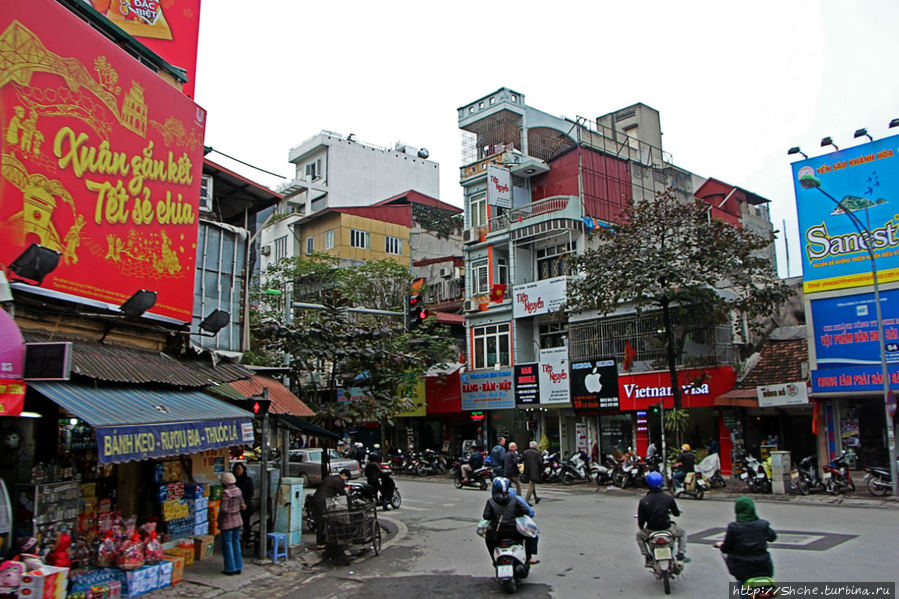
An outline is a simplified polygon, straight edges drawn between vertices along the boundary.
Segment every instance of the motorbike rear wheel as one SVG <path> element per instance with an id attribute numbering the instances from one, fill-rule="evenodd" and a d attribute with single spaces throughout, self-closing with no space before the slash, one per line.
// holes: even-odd
<path id="1" fill-rule="evenodd" d="M 890 490 L 889 486 L 888 486 L 883 483 L 878 484 L 877 479 L 872 477 L 868 479 L 867 484 L 868 491 L 875 496 L 883 496 L 887 494 Z"/>
<path id="2" fill-rule="evenodd" d="M 454 472 L 452 476 L 453 483 L 455 487 L 455 488 L 460 489 L 464 486 L 463 485 L 460 478 L 461 474 L 458 474 Z"/>
<path id="3" fill-rule="evenodd" d="M 429 474 L 427 466 L 424 464 L 420 463 L 417 467 L 415 473 L 418 476 L 424 477 L 428 475 Z"/>
<path id="4" fill-rule="evenodd" d="M 622 470 L 617 470 L 612 473 L 612 481 L 614 485 L 618 487 L 623 489 L 627 481 L 627 476 Z"/>
<path id="5" fill-rule="evenodd" d="M 670 573 L 668 570 L 664 570 L 662 573 L 663 582 L 665 594 L 670 594 Z"/>
<path id="6" fill-rule="evenodd" d="M 392 509 L 399 509 L 402 504 L 402 499 L 400 493 L 398 489 L 394 489 L 393 496 L 390 502 Z"/>
<path id="7" fill-rule="evenodd" d="M 697 500 L 702 500 L 704 496 L 704 492 L 702 489 L 698 489 L 696 492 L 695 496 Z"/>
<path id="8" fill-rule="evenodd" d="M 574 475 L 569 471 L 564 471 L 561 476 L 561 482 L 565 485 L 572 485 L 576 480 Z"/>
<path id="9" fill-rule="evenodd" d="M 810 491 L 809 482 L 801 476 L 796 484 L 796 486 L 802 495 L 808 495 Z"/>
<path id="10" fill-rule="evenodd" d="M 482 478 L 479 484 L 479 487 L 481 491 L 487 490 L 488 486 L 487 480 Z"/>
<path id="11" fill-rule="evenodd" d="M 518 582 L 514 577 L 500 580 L 500 585 L 504 592 L 508 594 L 514 594 L 517 590 L 518 586 Z"/>

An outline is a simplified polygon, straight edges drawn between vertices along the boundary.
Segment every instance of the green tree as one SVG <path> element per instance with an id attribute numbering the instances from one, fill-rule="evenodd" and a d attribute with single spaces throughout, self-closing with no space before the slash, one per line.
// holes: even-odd
<path id="1" fill-rule="evenodd" d="M 667 361 L 676 411 L 681 409 L 681 390 L 677 380 L 675 332 L 671 317 L 676 314 L 696 329 L 726 323 L 732 313 L 743 314 L 754 331 L 761 325 L 762 320 L 793 293 L 777 276 L 775 266 L 762 254 L 773 242 L 773 234 L 763 235 L 712 217 L 709 205 L 699 200 L 681 202 L 670 189 L 651 200 L 629 202 L 616 223 L 608 227 L 597 227 L 591 238 L 591 247 L 581 254 L 569 258 L 580 274 L 569 284 L 568 309 L 575 312 L 594 310 L 603 315 L 611 314 L 623 305 L 632 307 L 639 313 L 646 310 L 661 310 Z M 685 427 L 687 420 L 677 413 L 672 420 Z"/>
<path id="2" fill-rule="evenodd" d="M 271 318 L 254 327 L 254 346 L 260 348 L 259 352 L 271 356 L 288 356 L 293 387 L 297 395 L 316 412 L 316 420 L 326 424 L 337 423 L 346 426 L 368 422 L 392 424 L 395 415 L 412 408 L 411 394 L 416 384 L 431 367 L 455 358 L 457 353 L 450 335 L 432 317 L 413 332 L 406 331 L 404 324 L 405 305 L 410 283 L 408 269 L 390 261 L 375 261 L 341 269 L 323 257 L 318 265 L 301 263 L 318 261 L 305 259 L 292 266 L 286 262 L 277 272 L 283 283 L 289 280 L 300 297 L 310 294 L 316 285 L 315 301 L 308 295 L 305 302 L 321 304 L 323 309 L 294 309 L 292 322 L 287 323 L 282 313 L 275 309 L 269 311 Z M 343 391 L 350 386 L 367 390 L 367 399 L 345 402 Z M 352 312 L 352 308 L 383 310 L 398 313 L 389 315 Z"/>

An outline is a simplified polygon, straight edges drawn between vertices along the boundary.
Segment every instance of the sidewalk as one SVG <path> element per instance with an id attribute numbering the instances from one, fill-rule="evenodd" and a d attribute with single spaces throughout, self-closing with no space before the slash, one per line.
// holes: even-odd
<path id="1" fill-rule="evenodd" d="M 244 556 L 244 566 L 241 574 L 236 576 L 222 575 L 223 561 L 221 554 L 217 553 L 208 559 L 196 562 L 185 568 L 183 582 L 153 592 L 147 596 L 153 599 L 244 599 L 248 597 L 280 597 L 295 588 L 297 584 L 313 576 L 338 568 L 350 572 L 354 564 L 373 555 L 370 549 L 349 557 L 349 566 L 325 559 L 322 551 L 315 551 L 315 533 L 303 530 L 303 543 L 292 550 L 288 561 L 280 560 L 276 565 L 269 559 Z M 380 520 L 384 543 L 398 533 L 396 526 L 385 520 Z"/>

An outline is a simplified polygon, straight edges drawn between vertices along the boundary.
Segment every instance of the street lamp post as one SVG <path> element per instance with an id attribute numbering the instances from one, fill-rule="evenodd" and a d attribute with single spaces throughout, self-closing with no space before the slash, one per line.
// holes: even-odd
<path id="1" fill-rule="evenodd" d="M 893 417 L 890 413 L 889 400 L 890 389 L 880 297 L 877 271 L 874 252 L 871 246 L 872 235 L 870 230 L 853 212 L 848 209 L 838 200 L 822 189 L 820 180 L 811 174 L 800 174 L 799 179 L 800 185 L 806 189 L 816 189 L 833 202 L 848 216 L 859 233 L 864 239 L 864 246 L 869 255 L 871 262 L 874 295 L 883 384 L 883 400 L 886 419 L 885 423 L 888 436 L 888 444 L 887 444 L 890 466 L 892 489 L 892 495 L 897 497 L 897 485 L 898 487 L 895 437 L 894 428 L 892 423 Z"/>

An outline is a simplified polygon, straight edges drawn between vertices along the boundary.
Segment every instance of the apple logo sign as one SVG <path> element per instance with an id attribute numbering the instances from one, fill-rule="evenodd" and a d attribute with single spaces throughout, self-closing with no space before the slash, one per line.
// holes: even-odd
<path id="1" fill-rule="evenodd" d="M 584 380 L 585 386 L 587 391 L 591 393 L 598 393 L 602 390 L 602 385 L 600 381 L 602 375 L 597 373 L 597 367 L 594 367 L 592 373 L 587 375 Z"/>

